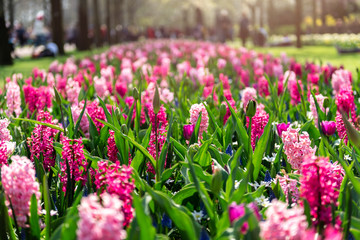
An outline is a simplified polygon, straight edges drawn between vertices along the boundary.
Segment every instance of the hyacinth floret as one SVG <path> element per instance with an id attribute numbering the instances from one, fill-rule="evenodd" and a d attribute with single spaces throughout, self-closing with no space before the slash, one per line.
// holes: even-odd
<path id="1" fill-rule="evenodd" d="M 60 179 L 63 185 L 62 191 L 66 192 L 67 178 L 68 178 L 67 173 L 67 162 L 69 166 L 70 178 L 73 181 L 80 181 L 85 183 L 87 178 L 86 174 L 86 170 L 88 162 L 85 158 L 83 148 L 82 139 L 70 139 L 62 135 L 61 142 L 63 146 L 62 157 L 62 161 L 60 162 L 61 174 Z"/>
<path id="2" fill-rule="evenodd" d="M 120 165 L 119 161 L 112 163 L 108 161 L 102 161 L 98 163 L 99 167 L 95 175 L 95 184 L 98 190 L 99 189 L 101 193 L 106 192 L 110 194 L 115 195 L 124 203 L 121 209 L 124 215 L 124 219 L 123 226 L 128 226 L 131 222 L 133 218 L 133 213 L 134 211 L 132 207 L 132 193 L 135 187 L 134 182 L 131 176 L 132 174 L 132 167 L 124 165 Z"/>
<path id="3" fill-rule="evenodd" d="M 308 155 L 314 155 L 315 153 L 315 148 L 311 148 L 311 141 L 307 132 L 302 132 L 301 134 L 299 133 L 300 129 L 299 128 L 295 129 L 290 126 L 287 131 L 282 132 L 282 142 L 283 140 L 285 154 L 287 155 L 287 159 L 292 168 L 297 170 L 301 168 L 301 165 L 304 160 L 304 158 Z"/>
<path id="4" fill-rule="evenodd" d="M 31 137 L 28 141 L 29 149 L 31 154 L 30 158 L 34 163 L 35 157 L 40 160 L 41 155 L 43 158 L 43 165 L 45 170 L 49 171 L 51 167 L 55 165 L 55 151 L 53 145 L 54 140 L 55 136 L 59 131 L 43 125 L 36 125 L 32 133 Z M 49 112 L 45 112 L 40 110 L 37 117 L 37 121 L 44 123 L 54 124 L 52 117 Z"/>
<path id="5" fill-rule="evenodd" d="M 343 168 L 336 163 L 330 163 L 328 158 L 312 156 L 305 156 L 301 171 L 302 175 L 300 179 L 300 196 L 305 199 L 306 199 L 310 207 L 310 212 L 316 225 L 320 223 L 329 224 L 332 222 L 332 206 L 338 206 L 339 189 L 345 174 Z"/>
<path id="6" fill-rule="evenodd" d="M 38 208 L 40 211 L 40 202 L 41 194 L 39 190 L 39 183 L 36 181 L 34 165 L 28 158 L 24 157 L 16 156 L 11 157 L 12 162 L 9 166 L 3 165 L 1 168 L 2 186 L 4 190 L 6 197 L 6 204 L 9 210 L 9 215 L 13 217 L 13 213 L 10 207 L 10 203 L 15 213 L 17 224 L 21 227 L 28 227 L 26 224 L 30 215 L 30 204 L 32 195 L 35 194 L 36 198 L 38 202 Z"/>
<path id="7" fill-rule="evenodd" d="M 78 208 L 80 220 L 78 221 L 77 238 L 80 240 L 119 240 L 126 239 L 126 232 L 123 227 L 124 223 L 124 217 L 123 213 L 121 209 L 124 203 L 120 199 L 114 195 L 103 193 L 99 198 L 96 194 L 92 194 L 87 197 L 82 198 L 81 202 Z"/>

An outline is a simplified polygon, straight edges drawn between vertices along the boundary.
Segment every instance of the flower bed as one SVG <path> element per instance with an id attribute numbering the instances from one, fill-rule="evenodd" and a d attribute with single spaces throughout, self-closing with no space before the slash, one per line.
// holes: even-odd
<path id="1" fill-rule="evenodd" d="M 359 217 L 360 171 L 358 161 L 360 151 L 358 109 L 359 78 L 355 78 L 346 70 L 329 65 L 300 64 L 283 54 L 280 58 L 243 49 L 235 49 L 225 45 L 202 42 L 163 40 L 127 44 L 112 47 L 104 53 L 78 61 L 69 58 L 65 63 L 53 62 L 48 70 L 34 69 L 29 78 L 16 74 L 6 79 L 6 86 L 0 93 L 0 162 L 1 170 L 0 203 L 1 239 L 40 239 L 257 239 L 336 239 L 360 237 Z"/>

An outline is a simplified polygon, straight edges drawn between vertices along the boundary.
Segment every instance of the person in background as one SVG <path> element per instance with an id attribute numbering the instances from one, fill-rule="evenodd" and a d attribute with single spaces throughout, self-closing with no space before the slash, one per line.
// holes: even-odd
<path id="1" fill-rule="evenodd" d="M 249 20 L 246 14 L 244 13 L 243 12 L 242 17 L 240 23 L 240 37 L 242 41 L 242 45 L 245 47 L 247 39 L 249 36 Z"/>
<path id="2" fill-rule="evenodd" d="M 36 47 L 43 45 L 45 45 L 46 41 L 46 30 L 44 24 L 44 15 L 43 11 L 39 11 L 37 15 L 34 24 L 32 35 L 35 36 L 34 49 L 34 51 Z"/>
<path id="3" fill-rule="evenodd" d="M 27 42 L 26 31 L 21 22 L 17 24 L 16 31 L 16 37 L 20 46 L 23 47 L 26 43 Z"/>

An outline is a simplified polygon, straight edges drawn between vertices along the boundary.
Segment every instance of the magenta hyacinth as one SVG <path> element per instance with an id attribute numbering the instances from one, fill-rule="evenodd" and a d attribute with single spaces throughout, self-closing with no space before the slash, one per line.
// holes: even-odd
<path id="1" fill-rule="evenodd" d="M 10 207 L 10 201 L 16 217 L 17 222 L 20 227 L 28 227 L 26 223 L 30 215 L 30 204 L 32 195 L 35 194 L 36 198 L 38 201 L 38 208 L 40 211 L 40 202 L 41 194 L 39 190 L 39 184 L 36 180 L 35 174 L 35 170 L 32 162 L 28 158 L 24 157 L 16 156 L 11 157 L 12 162 L 9 166 L 3 165 L 1 168 L 2 185 L 6 196 L 6 204 L 9 210 L 9 215 L 13 217 L 13 213 Z"/>
<path id="2" fill-rule="evenodd" d="M 267 218 L 264 222 L 260 222 L 260 235 L 261 239 L 266 240 L 286 240 L 290 239 L 295 240 L 301 240 L 306 231 L 308 226 L 304 212 L 302 208 L 296 206 L 288 210 L 288 204 L 281 202 L 277 200 L 273 200 L 271 206 L 266 210 L 266 214 Z"/>
<path id="3" fill-rule="evenodd" d="M 8 156 L 7 146 L 5 142 L 4 141 L 0 141 L 0 167 L 7 164 Z"/>
<path id="4" fill-rule="evenodd" d="M 322 121 L 321 124 L 322 130 L 325 135 L 329 136 L 333 135 L 336 131 L 336 123 L 333 121 Z"/>
<path id="5" fill-rule="evenodd" d="M 121 210 L 123 212 L 124 216 L 123 226 L 128 226 L 131 222 L 133 218 L 132 197 L 132 193 L 135 187 L 134 182 L 131 176 L 132 172 L 132 168 L 128 166 L 124 165 L 120 165 L 119 160 L 115 163 L 111 163 L 108 161 L 101 161 L 97 163 L 99 167 L 96 173 L 95 178 L 95 184 L 98 190 L 99 189 L 101 193 L 106 192 L 113 195 L 116 195 L 123 203 Z"/>
<path id="6" fill-rule="evenodd" d="M 256 113 L 252 119 L 251 128 L 251 141 L 252 149 L 254 150 L 256 146 L 256 142 L 262 135 L 267 124 L 269 120 L 269 114 L 264 110 L 264 106 L 261 104 L 257 106 L 257 108 Z M 249 127 L 249 117 L 247 117 L 247 127 Z"/>
<path id="7" fill-rule="evenodd" d="M 312 156 L 307 156 L 304 160 L 301 170 L 302 175 L 300 179 L 300 187 L 301 197 L 307 200 L 310 207 L 313 220 L 316 225 L 320 223 L 327 224 L 331 224 L 332 220 L 332 205 L 337 206 L 338 202 L 339 191 L 344 175 L 344 170 L 337 163 L 331 164 L 328 158 Z"/>
<path id="8" fill-rule="evenodd" d="M 121 209 L 124 203 L 116 196 L 104 193 L 99 198 L 96 194 L 92 194 L 87 197 L 82 198 L 80 205 L 78 207 L 80 220 L 78 221 L 77 238 L 80 240 L 119 240 L 126 239 L 126 232 L 124 229 L 124 217 L 123 213 Z"/>
<path id="9" fill-rule="evenodd" d="M 87 112 L 94 123 L 99 133 L 104 124 L 97 120 L 98 119 L 105 121 L 106 121 L 106 117 L 103 108 L 99 106 L 99 103 L 95 101 L 93 101 L 93 102 L 87 105 L 86 108 Z"/>
<path id="10" fill-rule="evenodd" d="M 245 205 L 243 204 L 237 205 L 236 202 L 234 202 L 230 204 L 229 209 L 229 217 L 230 223 L 231 225 L 239 219 L 245 216 L 246 211 L 245 209 Z M 257 208 L 256 204 L 252 203 L 251 203 L 246 207 L 252 211 L 259 221 L 261 218 L 258 208 Z M 244 224 L 242 225 L 240 230 L 242 234 L 245 234 L 247 231 L 249 227 L 249 226 L 248 222 L 244 222 Z"/>
<path id="11" fill-rule="evenodd" d="M 281 124 L 277 124 L 277 132 L 280 138 L 281 136 L 282 138 L 282 132 L 286 131 L 289 127 L 290 125 L 290 123 L 279 123 Z"/>
<path id="12" fill-rule="evenodd" d="M 62 161 L 60 162 L 61 174 L 60 179 L 63 185 L 62 190 L 66 193 L 67 177 L 67 164 L 69 165 L 70 179 L 73 181 L 80 181 L 84 183 L 86 182 L 87 178 L 86 174 L 86 170 L 88 163 L 85 158 L 83 148 L 82 139 L 70 139 L 62 135 L 61 142 L 63 146 L 62 157 Z"/>
<path id="13" fill-rule="evenodd" d="M 349 114 L 351 113 L 351 116 L 353 120 L 355 120 L 356 116 L 354 99 L 354 95 L 351 87 L 352 86 L 348 87 L 341 88 L 339 92 L 336 96 L 336 101 L 337 109 L 339 112 L 343 111 L 348 115 L 346 116 L 350 116 Z"/>
<path id="14" fill-rule="evenodd" d="M 54 140 L 55 136 L 58 132 L 58 131 L 49 127 L 42 125 L 36 125 L 33 131 L 30 139 L 28 139 L 28 144 L 31 155 L 30 158 L 33 162 L 35 160 L 35 156 L 39 161 L 42 154 L 43 158 L 43 165 L 45 170 L 50 171 L 51 167 L 55 165 L 55 151 L 53 145 Z M 45 112 L 40 110 L 37 117 L 37 121 L 44 123 L 54 124 L 52 117 L 49 112 Z"/>
<path id="15" fill-rule="evenodd" d="M 187 125 L 184 125 L 183 128 L 183 135 L 186 140 L 190 140 L 195 128 L 195 125 L 191 124 Z"/>
<path id="16" fill-rule="evenodd" d="M 115 142 L 114 133 L 115 135 L 114 131 L 110 130 L 109 129 L 110 138 L 109 136 L 107 143 L 108 141 L 108 150 L 107 155 L 109 160 L 113 162 L 119 161 L 117 156 L 118 152 L 119 152 Z"/>
<path id="17" fill-rule="evenodd" d="M 283 132 L 282 135 L 282 140 L 284 144 L 284 149 L 286 156 L 287 154 L 287 159 L 292 168 L 297 170 L 301 168 L 301 165 L 304 160 L 304 157 L 315 154 L 315 149 L 311 147 L 311 141 L 307 132 L 302 132 L 300 135 L 299 130 L 301 129 L 294 129 L 290 127 L 289 126 L 288 130 Z"/>

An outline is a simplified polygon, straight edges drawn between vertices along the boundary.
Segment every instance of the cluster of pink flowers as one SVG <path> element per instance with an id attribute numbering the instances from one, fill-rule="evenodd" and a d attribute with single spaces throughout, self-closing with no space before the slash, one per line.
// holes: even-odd
<path id="1" fill-rule="evenodd" d="M 337 109 L 339 112 L 343 111 L 349 116 L 350 112 L 353 120 L 357 119 L 356 118 L 356 113 L 355 108 L 354 97 L 353 92 L 351 86 L 346 86 L 348 87 L 341 88 L 337 95 L 336 96 L 336 101 Z"/>
<path id="2" fill-rule="evenodd" d="M 344 176 L 344 171 L 337 163 L 331 164 L 328 158 L 312 156 L 308 156 L 304 158 L 301 170 L 302 174 L 300 181 L 301 185 L 300 190 L 302 198 L 306 199 L 309 204 L 314 221 L 315 224 L 323 223 L 324 224 L 330 224 L 332 221 L 332 205 L 337 206 L 340 186 Z"/>
<path id="3" fill-rule="evenodd" d="M 27 104 L 30 111 L 30 112 L 34 112 L 36 110 L 44 110 L 45 107 L 50 108 L 52 105 L 52 101 L 53 97 L 52 92 L 51 92 L 49 87 L 45 86 L 41 86 L 38 88 L 36 88 L 31 85 L 32 79 L 33 78 L 30 78 L 25 81 L 26 83 L 27 84 L 23 87 L 24 93 L 25 103 Z"/>
<path id="4" fill-rule="evenodd" d="M 84 101 L 82 101 L 77 105 L 75 104 L 71 106 L 71 110 L 74 123 L 75 124 L 76 124 L 84 107 Z M 85 137 L 89 137 L 89 121 L 86 115 L 87 113 L 86 107 L 83 115 L 80 121 L 80 126 L 79 124 L 80 131 L 81 129 L 85 136 Z"/>
<path id="5" fill-rule="evenodd" d="M 155 123 L 155 113 L 154 113 L 152 105 L 149 104 L 147 107 L 148 107 L 148 112 L 150 120 L 152 126 L 149 145 L 147 149 L 152 156 L 157 160 L 157 157 L 160 156 L 161 151 L 163 146 L 165 143 L 167 135 L 167 131 L 166 129 L 168 122 L 167 122 L 165 109 L 162 105 L 157 115 L 157 119 Z M 147 171 L 152 173 L 155 174 L 155 170 L 151 163 L 147 161 L 147 167 L 148 167 Z M 157 142 L 158 154 L 158 156 L 156 156 L 156 140 Z"/>
<path id="6" fill-rule="evenodd" d="M 290 126 L 287 130 L 287 131 L 282 132 L 282 140 L 284 144 L 284 149 L 286 156 L 287 154 L 287 159 L 292 168 L 297 170 L 301 168 L 301 165 L 304 160 L 305 157 L 309 155 L 314 155 L 315 153 L 315 148 L 311 148 L 311 141 L 307 132 L 303 132 L 299 135 L 299 129 L 295 129 Z"/>
<path id="7" fill-rule="evenodd" d="M 99 133 L 104 124 L 97 120 L 98 119 L 105 121 L 106 121 L 106 117 L 103 108 L 99 106 L 99 103 L 95 101 L 92 102 L 86 106 L 86 110 L 90 117 L 93 121 Z M 87 116 L 82 116 L 85 117 Z"/>
<path id="8" fill-rule="evenodd" d="M 118 159 L 117 155 L 118 153 L 119 152 L 115 142 L 114 131 L 110 130 L 109 129 L 109 133 L 110 135 L 107 141 L 108 145 L 108 150 L 107 154 L 109 161 L 116 162 Z"/>
<path id="9" fill-rule="evenodd" d="M 30 139 L 28 139 L 28 144 L 31 155 L 30 158 L 33 162 L 35 157 L 40 161 L 40 156 L 43 156 L 43 165 L 45 170 L 50 170 L 51 167 L 55 165 L 55 153 L 53 145 L 54 138 L 58 131 L 49 127 L 41 125 L 37 125 L 33 131 Z M 37 116 L 37 121 L 53 124 L 56 123 L 52 119 L 52 117 L 49 112 L 45 112 L 40 110 Z"/>
<path id="10" fill-rule="evenodd" d="M 14 112 L 16 116 L 19 116 L 22 111 L 21 108 L 21 103 L 20 88 L 16 81 L 9 81 L 6 85 L 7 92 L 6 93 L 7 108 L 6 113 L 9 116 L 11 116 Z"/>
<path id="11" fill-rule="evenodd" d="M 336 122 L 336 130 L 338 133 L 339 138 L 343 140 L 346 145 L 348 142 L 348 138 L 346 130 L 345 123 L 343 121 L 342 116 L 338 111 L 335 118 Z M 353 122 L 352 118 L 349 118 L 348 120 L 352 125 L 353 123 Z"/>
<path id="12" fill-rule="evenodd" d="M 251 144 L 254 151 L 256 145 L 256 141 L 261 137 L 267 124 L 269 120 L 269 115 L 264 109 L 264 105 L 260 104 L 257 107 L 256 112 L 253 118 L 252 117 L 251 130 Z M 247 127 L 249 127 L 249 117 L 247 117 Z"/>
<path id="13" fill-rule="evenodd" d="M 266 214 L 267 218 L 264 222 L 260 222 L 260 226 L 261 230 L 260 233 L 260 237 L 265 240 L 285 240 L 289 239 L 296 240 L 301 240 L 308 226 L 306 219 L 306 217 L 303 213 L 303 209 L 298 207 L 294 207 L 288 210 L 288 204 L 273 199 L 271 206 L 266 210 Z"/>
<path id="14" fill-rule="evenodd" d="M 9 124 L 10 126 L 10 121 L 8 119 L 4 118 L 5 119 L 0 119 L 0 142 L 3 141 L 10 141 L 12 140 L 12 136 L 10 134 L 10 130 L 8 128 Z"/>
<path id="15" fill-rule="evenodd" d="M 1 168 L 2 184 L 6 197 L 6 204 L 9 209 L 9 215 L 13 216 L 15 214 L 17 222 L 20 227 L 28 227 L 26 224 L 30 215 L 30 204 L 32 195 L 35 194 L 38 201 L 38 208 L 40 211 L 40 202 L 41 194 L 39 190 L 39 184 L 36 180 L 35 174 L 35 170 L 32 162 L 28 158 L 24 157 L 16 156 L 11 157 L 12 162 L 9 166 L 3 165 Z M 14 214 L 10 208 L 10 203 L 14 211 Z"/>
<path id="16" fill-rule="evenodd" d="M 348 70 L 338 69 L 340 70 L 336 70 L 332 75 L 332 79 L 331 81 L 333 90 L 333 94 L 336 95 L 340 92 L 341 89 L 346 88 L 349 86 L 351 86 L 352 81 L 352 77 L 351 72 L 347 71 Z"/>
<path id="17" fill-rule="evenodd" d="M 298 200 L 300 195 L 299 190 L 297 186 L 298 182 L 296 179 L 292 179 L 286 174 L 284 174 L 284 176 L 277 175 L 275 179 L 279 181 L 280 186 L 286 197 L 287 202 L 290 202 L 290 195 L 291 197 L 291 202 L 293 203 L 297 203 Z"/>
<path id="18" fill-rule="evenodd" d="M 232 224 L 238 220 L 239 219 L 245 216 L 246 211 L 245 208 L 245 204 L 243 204 L 237 205 L 236 202 L 234 202 L 230 204 L 229 209 L 229 216 L 230 224 Z M 255 203 L 251 203 L 246 206 L 253 212 L 253 213 L 257 218 L 259 221 L 261 218 L 261 217 L 258 209 Z M 248 222 L 244 222 L 244 224 L 242 225 L 240 230 L 242 234 L 246 234 L 249 228 L 249 226 Z"/>
<path id="19" fill-rule="evenodd" d="M 61 142 L 63 146 L 62 156 L 62 160 L 64 160 L 60 162 L 61 174 L 60 179 L 63 185 L 62 191 L 66 192 L 67 178 L 68 178 L 67 171 L 67 164 L 69 165 L 70 179 L 73 181 L 82 181 L 84 184 L 87 179 L 86 170 L 88 163 L 84 155 L 83 148 L 82 139 L 70 139 L 64 136 L 61 137 Z"/>
<path id="20" fill-rule="evenodd" d="M 80 220 L 78 221 L 77 238 L 80 240 L 119 240 L 126 239 L 126 232 L 124 229 L 124 216 L 122 211 L 123 203 L 118 197 L 105 193 L 103 193 L 99 198 L 96 194 L 92 194 L 87 197 L 81 199 L 81 203 L 78 208 Z"/>
<path id="21" fill-rule="evenodd" d="M 190 120 L 191 124 L 196 124 L 199 117 L 201 111 L 201 121 L 199 131 L 199 135 L 201 139 L 202 137 L 202 135 L 205 130 L 206 132 L 209 124 L 209 120 L 208 113 L 203 103 L 199 103 L 201 104 L 193 104 L 190 109 Z"/>
<path id="22" fill-rule="evenodd" d="M 123 203 L 121 210 L 123 212 L 124 218 L 123 225 L 128 226 L 131 222 L 133 218 L 132 197 L 132 193 L 135 187 L 134 181 L 131 177 L 132 172 L 132 168 L 128 166 L 124 165 L 121 166 L 119 162 L 111 163 L 108 161 L 102 161 L 98 163 L 99 168 L 95 176 L 95 184 L 97 188 L 101 193 L 106 192 L 113 195 L 116 195 Z"/>
<path id="23" fill-rule="evenodd" d="M 257 92 L 254 88 L 250 87 L 245 88 L 242 92 L 242 98 L 243 108 L 246 109 L 246 107 L 249 101 L 252 100 L 256 100 L 257 96 Z"/>
<path id="24" fill-rule="evenodd" d="M 8 119 L 4 118 L 5 119 L 0 119 L 0 167 L 2 163 L 3 164 L 7 164 L 7 160 L 13 151 L 15 147 L 15 143 L 9 142 L 12 140 L 12 136 L 10 135 L 10 131 L 8 128 L 9 124 L 10 126 L 10 122 Z"/>

